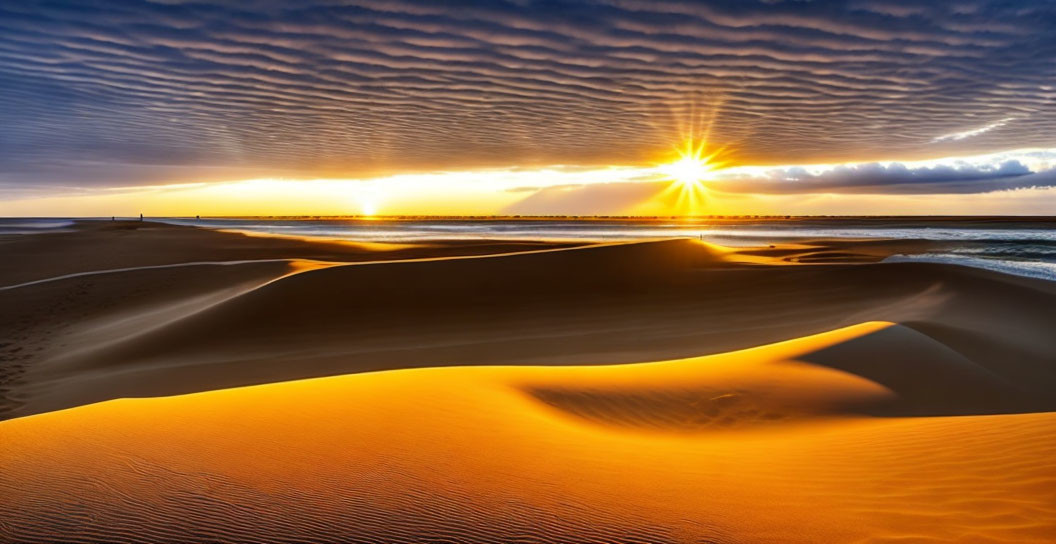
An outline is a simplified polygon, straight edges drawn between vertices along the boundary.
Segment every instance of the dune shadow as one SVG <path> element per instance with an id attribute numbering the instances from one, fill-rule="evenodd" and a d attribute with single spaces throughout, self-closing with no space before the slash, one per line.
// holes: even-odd
<path id="1" fill-rule="evenodd" d="M 823 418 L 854 416 L 895 417 L 962 416 L 1044 412 L 1056 410 L 1056 401 L 1048 394 L 1044 374 L 1049 366 L 1032 359 L 1010 363 L 1013 352 L 1004 351 L 1005 358 L 981 360 L 964 355 L 981 353 L 963 349 L 962 342 L 952 342 L 957 349 L 911 326 L 888 323 L 867 323 L 831 332 L 844 335 L 852 329 L 863 328 L 834 342 L 817 336 L 791 340 L 809 346 L 802 351 L 782 354 L 781 350 L 796 349 L 776 344 L 761 349 L 772 350 L 771 360 L 759 360 L 759 353 L 735 352 L 726 355 L 667 362 L 665 366 L 628 367 L 622 370 L 626 381 L 608 382 L 604 379 L 524 385 L 520 388 L 530 397 L 564 415 L 603 426 L 679 433 L 751 428 Z M 638 374 L 641 380 L 625 378 Z"/>
<path id="2" fill-rule="evenodd" d="M 869 415 L 886 416 L 942 416 L 1020 413 L 1056 410 L 1056 398 L 1039 394 L 1031 384 L 1012 378 L 994 365 L 983 365 L 931 336 L 905 325 L 893 325 L 876 331 L 799 356 L 797 360 L 850 373 L 884 386 L 896 395 L 891 402 L 865 410 Z"/>

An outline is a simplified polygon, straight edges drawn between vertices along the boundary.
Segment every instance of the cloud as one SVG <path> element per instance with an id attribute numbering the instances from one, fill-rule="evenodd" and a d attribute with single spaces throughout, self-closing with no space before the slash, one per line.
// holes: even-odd
<path id="1" fill-rule="evenodd" d="M 1018 161 L 1007 161 L 990 168 L 944 166 L 910 168 L 901 164 L 868 164 L 835 168 L 821 174 L 812 174 L 802 167 L 775 169 L 765 176 L 708 181 L 700 195 L 699 208 L 685 211 L 690 214 L 930 214 L 1047 213 L 1056 198 L 1056 169 L 1031 173 Z M 523 189 L 526 197 L 500 211 L 504 214 L 542 215 L 667 215 L 673 212 L 666 191 L 670 181 L 604 183 Z"/>
<path id="2" fill-rule="evenodd" d="M 1024 162 L 1048 167 L 1055 153 L 1051 150 L 1035 150 L 970 159 L 960 158 L 926 163 L 872 163 L 829 166 L 790 166 L 770 169 L 738 168 L 716 172 L 716 178 L 703 182 L 704 190 L 700 196 L 703 202 L 716 199 L 743 203 L 745 197 L 782 198 L 787 206 L 799 205 L 789 198 L 837 197 L 846 201 L 871 197 L 900 197 L 911 199 L 920 196 L 956 195 L 960 197 L 1028 189 L 1056 188 L 1056 167 L 1033 171 Z M 559 214 L 568 215 L 585 215 L 670 213 L 672 192 L 666 191 L 672 182 L 655 173 L 651 176 L 636 176 L 634 180 L 606 183 L 565 184 L 546 187 L 517 186 L 507 190 L 524 196 L 500 212 L 508 214 L 535 215 Z"/>
<path id="3" fill-rule="evenodd" d="M 1056 144 L 1052 58 L 1056 58 L 1056 4 L 981 0 L 954 4 L 925 1 L 808 2 L 720 0 L 702 3 L 633 0 L 455 3 L 335 0 L 216 2 L 105 0 L 88 4 L 28 0 L 0 5 L 0 175 L 5 185 L 107 185 L 112 178 L 135 184 L 140 165 L 165 164 L 170 176 L 192 178 L 202 169 L 293 171 L 309 175 L 542 164 L 642 164 L 666 149 L 693 107 L 716 107 L 711 137 L 732 147 L 741 163 L 775 164 L 916 157 L 925 152 L 951 154 Z M 105 164 L 81 180 L 75 168 L 60 172 L 49 165 L 57 162 Z"/>
<path id="4" fill-rule="evenodd" d="M 525 198 L 507 207 L 500 212 L 504 215 L 600 215 L 629 213 L 637 206 L 654 197 L 663 190 L 666 184 L 651 182 L 617 182 L 579 185 L 566 185 L 541 188 L 533 191 Z"/>
<path id="5" fill-rule="evenodd" d="M 732 192 L 777 194 L 796 193 L 921 194 L 952 194 L 979 193 L 1017 188 L 1052 185 L 1056 177 L 1052 175 L 1055 171 L 1036 174 L 1021 162 L 1013 159 L 997 163 L 976 165 L 954 163 L 912 167 L 901 163 L 880 164 L 876 163 L 837 166 L 814 174 L 803 167 L 792 167 L 771 170 L 764 176 L 720 180 L 711 184 L 715 189 Z"/>
<path id="6" fill-rule="evenodd" d="M 979 135 L 1000 127 L 1004 126 L 1016 118 L 1006 118 L 995 122 L 973 129 L 942 135 L 932 139 L 932 143 L 951 140 L 955 141 Z"/>

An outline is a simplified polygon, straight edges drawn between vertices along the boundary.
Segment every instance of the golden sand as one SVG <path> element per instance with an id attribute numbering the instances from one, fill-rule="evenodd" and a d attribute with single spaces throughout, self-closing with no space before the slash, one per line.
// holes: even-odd
<path id="1" fill-rule="evenodd" d="M 404 252 L 408 261 L 294 268 L 285 262 L 228 267 L 195 277 L 186 269 L 143 270 L 35 285 L 2 295 L 43 313 L 53 297 L 71 297 L 66 328 L 32 328 L 32 318 L 7 309 L 0 319 L 28 319 L 21 346 L 47 346 L 27 358 L 11 390 L 16 417 L 0 423 L 0 540 L 18 542 L 1047 542 L 1056 539 L 1056 411 L 1054 288 L 1048 283 L 941 265 L 841 264 L 868 261 L 880 250 L 826 245 L 735 251 L 687 241 L 611 245 L 455 260 Z M 823 264 L 776 265 L 809 252 Z M 93 302 L 128 292 L 120 302 L 104 307 Z M 168 290 L 134 291 L 163 281 Z"/>

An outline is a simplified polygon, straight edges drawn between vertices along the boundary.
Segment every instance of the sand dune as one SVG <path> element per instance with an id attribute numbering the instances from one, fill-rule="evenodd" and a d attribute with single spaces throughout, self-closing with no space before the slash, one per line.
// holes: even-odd
<path id="1" fill-rule="evenodd" d="M 1047 542 L 1056 538 L 1056 292 L 1050 283 L 954 266 L 920 263 L 883 263 L 884 243 L 812 241 L 792 246 L 736 250 L 685 240 L 582 246 L 492 243 L 373 247 L 261 238 L 170 227 L 139 232 L 91 226 L 39 244 L 76 247 L 77 235 L 120 256 L 71 265 L 59 258 L 51 266 L 26 237 L 12 242 L 37 266 L 36 277 L 12 266 L 0 271 L 0 282 L 10 285 L 92 270 L 106 271 L 0 291 L 0 324 L 13 333 L 2 348 L 7 420 L 0 422 L 0 540 L 19 542 L 304 542 Z M 163 239 L 179 250 L 170 256 L 138 256 Z M 233 266 L 180 266 L 210 260 L 254 260 Z"/>
<path id="2" fill-rule="evenodd" d="M 772 266 L 755 256 L 686 239 L 557 249 L 471 258 L 416 258 L 405 251 L 403 261 L 382 260 L 311 269 L 304 261 L 247 263 L 242 266 L 150 269 L 80 278 L 83 283 L 43 283 L 4 293 L 13 306 L 39 312 L 58 299 L 65 329 L 48 333 L 49 342 L 33 361 L 28 362 L 10 415 L 25 415 L 114 398 L 165 395 L 356 372 L 425 366 L 519 364 L 616 364 L 716 353 L 816 333 L 872 319 L 896 322 L 945 337 L 956 351 L 964 340 L 973 363 L 1018 380 L 1026 404 L 1046 395 L 1056 380 L 1048 358 L 1056 348 L 1049 332 L 1056 321 L 1056 309 L 1038 302 L 1053 293 L 1051 285 L 962 268 L 919 263 L 844 265 Z M 0 314 L 10 321 L 27 318 L 17 310 Z M 116 295 L 130 299 L 112 307 Z M 55 320 L 37 315 L 35 320 L 49 324 Z M 42 334 L 27 331 L 26 338 L 40 338 Z"/>
<path id="3" fill-rule="evenodd" d="M 879 333 L 911 334 L 894 324 L 868 323 L 838 331 L 741 352 L 660 363 L 621 366 L 432 368 L 334 377 L 165 398 L 115 401 L 8 421 L 0 425 L 5 473 L 0 479 L 0 528 L 11 540 L 46 542 L 61 534 L 69 541 L 194 541 L 531 542 L 987 541 L 1044 542 L 1056 533 L 1056 418 L 1050 413 L 960 417 L 860 418 L 863 411 L 920 409 L 917 399 L 868 378 L 809 361 L 818 354 L 839 347 L 874 365 L 894 353 L 910 357 L 885 361 L 914 372 L 915 340 L 876 354 L 857 342 Z M 951 369 L 930 377 L 936 389 L 964 369 Z M 955 357 L 938 365 L 963 363 Z"/>
<path id="4" fill-rule="evenodd" d="M 80 222 L 74 232 L 0 237 L 0 248 L 5 258 L 0 260 L 0 330 L 7 332 L 0 341 L 0 419 L 28 413 L 26 400 L 50 389 L 53 382 L 78 381 L 108 370 L 79 362 L 81 354 L 133 338 L 294 273 L 334 264 L 519 252 L 569 246 L 544 242 L 498 242 L 490 241 L 402 245 L 349 243 L 248 236 L 148 222 Z M 41 408 L 50 409 L 126 395 L 136 396 L 136 391 L 124 390 Z M 130 367 L 111 360 L 114 375 L 126 372 Z M 207 380 L 182 391 L 186 392 L 207 388 Z M 62 363 L 73 357 L 77 363 Z"/>

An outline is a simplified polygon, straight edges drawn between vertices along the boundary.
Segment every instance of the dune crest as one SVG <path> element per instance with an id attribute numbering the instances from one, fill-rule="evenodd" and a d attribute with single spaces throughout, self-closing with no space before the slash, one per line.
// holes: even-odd
<path id="1" fill-rule="evenodd" d="M 618 366 L 430 368 L 324 378 L 162 398 L 114 401 L 0 422 L 0 456 L 6 469 L 0 479 L 0 532 L 9 540 L 44 543 L 59 533 L 72 542 L 218 540 L 236 542 L 314 540 L 404 542 L 452 539 L 477 542 L 539 541 L 730 542 L 769 540 L 799 542 L 906 539 L 941 526 L 940 541 L 999 539 L 1039 542 L 1056 530 L 1055 456 L 1052 413 L 993 416 L 876 418 L 862 416 L 869 411 L 923 409 L 915 397 L 845 369 L 829 368 L 818 355 L 840 349 L 862 361 L 879 357 L 906 371 L 920 342 L 901 342 L 877 353 L 869 343 L 876 334 L 919 335 L 891 323 L 868 323 L 818 335 L 732 353 L 673 361 Z M 976 382 L 953 380 L 964 362 L 954 356 L 916 376 L 931 388 L 977 387 Z"/>
<path id="2" fill-rule="evenodd" d="M 524 385 L 523 389 L 537 400 L 577 417 L 609 425 L 680 431 L 732 428 L 815 418 L 860 415 L 963 415 L 1025 412 L 1040 406 L 1023 400 L 1018 388 L 943 345 L 912 329 L 891 323 L 873 322 L 791 341 L 729 353 L 661 363 L 633 365 L 608 374 L 609 380 L 591 380 L 581 384 L 563 372 L 555 372 L 553 383 Z M 1056 408 L 1056 403 L 1048 403 L 1046 409 Z"/>
<path id="3" fill-rule="evenodd" d="M 1044 362 L 1055 347 L 1048 330 L 1056 324 L 1056 309 L 1035 302 L 1056 297 L 1046 282 L 1020 280 L 974 270 L 917 263 L 783 265 L 789 250 L 733 250 L 690 239 L 542 249 L 528 245 L 519 254 L 502 245 L 470 245 L 466 255 L 435 256 L 435 251 L 456 252 L 456 246 L 361 252 L 353 247 L 337 246 L 346 262 L 293 260 L 288 263 L 315 263 L 295 271 L 284 261 L 210 268 L 207 275 L 175 267 L 102 275 L 26 287 L 4 293 L 11 302 L 0 321 L 27 321 L 16 308 L 47 309 L 51 303 L 69 307 L 61 329 L 25 335 L 51 338 L 51 347 L 30 358 L 11 397 L 18 397 L 8 416 L 21 416 L 119 397 L 168 395 L 356 372 L 443 365 L 613 364 L 688 357 L 739 349 L 817 333 L 865 321 L 888 321 L 923 331 L 979 367 L 1016 383 L 1027 410 L 1044 401 L 1056 375 Z M 294 244 L 290 241 L 210 232 L 226 238 L 221 245 Z M 119 335 L 96 335 L 120 322 L 148 324 Z M 185 305 L 196 299 L 206 301 L 160 320 L 158 309 Z M 921 347 L 943 359 L 957 358 L 952 352 Z M 977 405 L 975 414 L 1008 410 Z M 300 253 L 311 254 L 309 242 L 297 242 Z M 162 292 L 152 288 L 161 282 L 172 287 Z M 488 248 L 501 254 L 473 255 Z M 43 315 L 28 318 L 53 324 Z M 128 299 L 114 307 L 117 294 Z M 990 293 L 981 302 L 976 292 Z"/>

